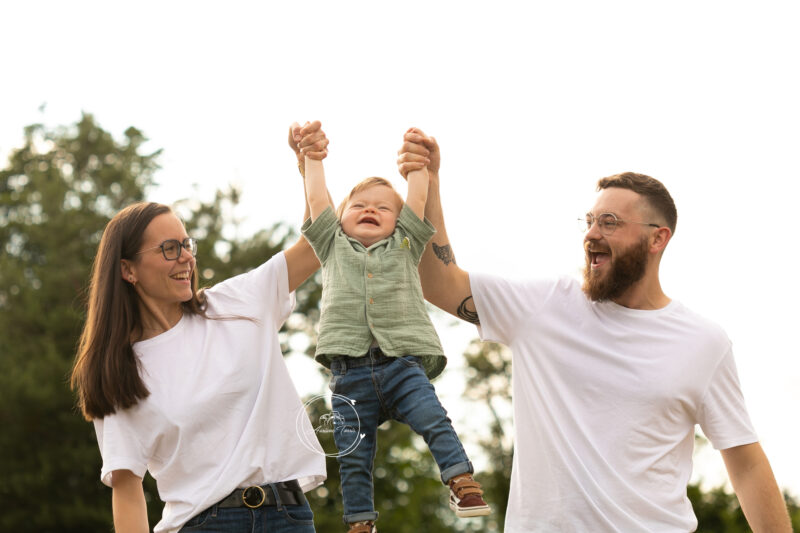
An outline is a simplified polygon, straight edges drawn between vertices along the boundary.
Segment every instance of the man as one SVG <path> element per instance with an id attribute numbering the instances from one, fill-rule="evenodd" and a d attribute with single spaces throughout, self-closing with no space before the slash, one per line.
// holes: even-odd
<path id="1" fill-rule="evenodd" d="M 438 230 L 419 264 L 425 298 L 443 310 L 477 325 L 482 339 L 498 341 L 512 347 L 515 445 L 505 532 L 694 531 L 698 525 L 685 491 L 691 471 L 695 423 L 699 424 L 715 448 L 720 450 L 733 486 L 749 524 L 755 532 L 791 532 L 788 513 L 770 467 L 749 421 L 739 385 L 729 339 L 719 327 L 672 300 L 662 291 L 658 274 L 661 257 L 675 230 L 677 215 L 671 196 L 658 180 L 630 172 L 600 180 L 596 203 L 586 215 L 584 284 L 571 280 L 514 282 L 489 276 L 470 274 L 457 266 L 446 233 L 439 194 L 439 149 L 434 139 L 413 128 L 405 136 L 398 163 L 402 175 L 427 165 L 431 179 L 425 214 Z"/>

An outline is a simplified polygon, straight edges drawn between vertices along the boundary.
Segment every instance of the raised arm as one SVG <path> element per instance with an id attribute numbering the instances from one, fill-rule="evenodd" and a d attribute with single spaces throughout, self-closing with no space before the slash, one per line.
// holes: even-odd
<path id="1" fill-rule="evenodd" d="M 298 162 L 298 168 L 303 179 L 304 199 L 305 208 L 303 218 L 304 222 L 311 216 L 308 200 L 308 194 L 305 177 L 305 164 L 307 158 L 320 161 L 326 157 L 328 141 L 318 121 L 312 124 L 308 123 L 302 128 L 297 122 L 290 126 L 288 140 L 290 148 L 294 151 Z M 285 251 L 285 257 L 287 262 L 289 290 L 293 291 L 320 267 L 319 261 L 309 243 L 301 236 L 296 243 Z M 330 197 L 326 189 L 325 193 L 330 203 Z M 305 136 L 302 130 L 307 127 Z"/>
<path id="2" fill-rule="evenodd" d="M 142 479 L 128 470 L 114 470 L 112 474 L 112 506 L 114 529 L 117 533 L 147 533 L 149 529 L 145 499 L 142 484 Z"/>
<path id="3" fill-rule="evenodd" d="M 418 128 L 411 128 L 404 136 L 404 142 L 398 153 L 398 167 L 401 174 L 409 179 L 409 193 L 412 185 L 410 179 L 414 172 L 427 167 L 429 176 L 427 197 L 425 203 L 424 214 L 436 228 L 437 232 L 428 245 L 421 259 L 419 269 L 424 298 L 433 304 L 451 314 L 471 323 L 478 324 L 479 320 L 472 297 L 469 281 L 469 275 L 456 264 L 445 226 L 439 191 L 439 173 L 440 155 L 438 145 L 433 137 L 428 137 Z"/>
<path id="4" fill-rule="evenodd" d="M 755 443 L 721 450 L 721 453 L 733 487 L 749 525 L 754 533 L 768 532 L 773 533 L 792 533 L 792 528 L 786 506 L 767 458 L 759 443 Z"/>
<path id="5" fill-rule="evenodd" d="M 333 207 L 327 190 L 322 160 L 327 154 L 328 141 L 321 129 L 319 120 L 312 123 L 308 123 L 294 133 L 294 138 L 297 143 L 301 153 L 304 157 L 306 196 L 312 221 L 316 219 L 327 207 Z"/>
<path id="6" fill-rule="evenodd" d="M 407 171 L 404 176 L 408 184 L 406 204 L 420 219 L 424 218 L 429 185 L 429 173 L 426 165 L 421 168 L 415 168 Z M 414 128 L 410 128 L 407 133 L 420 131 Z"/>
<path id="7" fill-rule="evenodd" d="M 419 170 L 413 170 L 408 173 L 406 178 L 408 183 L 408 187 L 406 205 L 422 220 L 425 215 L 425 209 L 429 186 L 429 174 L 427 168 L 423 168 Z"/>

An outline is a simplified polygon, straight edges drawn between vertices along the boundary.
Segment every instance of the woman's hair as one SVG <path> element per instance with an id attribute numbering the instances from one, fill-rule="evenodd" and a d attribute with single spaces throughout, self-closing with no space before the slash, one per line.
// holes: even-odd
<path id="1" fill-rule="evenodd" d="M 343 200 L 336 210 L 337 217 L 340 221 L 347 204 L 354 195 L 362 191 L 375 186 L 384 186 L 390 188 L 394 193 L 395 199 L 398 204 L 398 212 L 402 207 L 404 203 L 402 198 L 393 187 L 391 183 L 387 179 L 379 177 L 371 177 L 363 180 L 357 184 Z"/>
<path id="2" fill-rule="evenodd" d="M 150 395 L 139 373 L 139 365 L 132 348 L 132 340 L 141 335 L 142 328 L 137 295 L 133 285 L 122 278 L 121 259 L 135 261 L 142 244 L 144 231 L 156 216 L 173 212 L 167 205 L 141 202 L 131 205 L 122 210 L 111 219 L 104 230 L 93 265 L 88 292 L 87 315 L 71 377 L 71 385 L 78 395 L 78 406 L 86 419 L 100 418 L 131 406 Z M 202 291 L 198 291 L 198 276 L 195 268 L 192 274 L 192 299 L 182 303 L 183 313 L 205 315 L 205 299 Z"/>

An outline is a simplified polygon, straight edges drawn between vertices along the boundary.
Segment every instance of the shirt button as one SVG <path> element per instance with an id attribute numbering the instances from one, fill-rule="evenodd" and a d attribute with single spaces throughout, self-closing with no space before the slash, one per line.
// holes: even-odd
<path id="1" fill-rule="evenodd" d="M 372 278 L 373 276 L 373 274 L 372 273 L 368 273 L 367 276 L 368 278 Z"/>

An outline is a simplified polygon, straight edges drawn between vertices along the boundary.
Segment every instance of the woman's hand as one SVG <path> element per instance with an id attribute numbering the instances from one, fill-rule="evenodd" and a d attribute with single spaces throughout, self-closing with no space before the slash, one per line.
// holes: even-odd
<path id="1" fill-rule="evenodd" d="M 321 127 L 320 121 L 315 121 L 310 123 L 306 122 L 302 127 L 296 122 L 290 126 L 288 139 L 289 145 L 295 153 L 298 161 L 302 162 L 303 158 L 307 156 L 311 159 L 318 160 L 324 159 L 327 155 L 327 148 L 329 141 Z"/>

